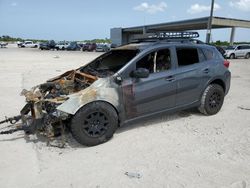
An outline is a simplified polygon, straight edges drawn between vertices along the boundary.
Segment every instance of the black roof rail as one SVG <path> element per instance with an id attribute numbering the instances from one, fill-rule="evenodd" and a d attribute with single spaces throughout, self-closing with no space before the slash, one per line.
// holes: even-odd
<path id="1" fill-rule="evenodd" d="M 197 38 L 199 37 L 199 33 L 197 32 L 181 31 L 172 31 L 170 32 L 161 32 L 155 33 L 155 37 L 161 38 L 165 38 L 166 40 L 166 38 L 170 39 L 183 38 L 181 39 L 186 38 Z"/>
<path id="2" fill-rule="evenodd" d="M 191 42 L 199 44 L 203 43 L 203 42 L 197 39 L 194 39 L 199 37 L 199 33 L 197 32 L 178 31 L 177 31 L 173 31 L 169 32 L 159 32 L 145 38 L 141 38 L 133 39 L 135 40 L 131 43 L 148 42 L 158 42 L 162 41 L 167 42 L 183 42 L 181 43 L 187 42 Z"/>

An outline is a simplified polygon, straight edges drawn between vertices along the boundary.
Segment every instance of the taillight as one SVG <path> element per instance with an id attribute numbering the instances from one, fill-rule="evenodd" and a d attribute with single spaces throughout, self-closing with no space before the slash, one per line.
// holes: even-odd
<path id="1" fill-rule="evenodd" d="M 226 60 L 225 59 L 223 63 L 226 68 L 229 68 L 230 62 Z"/>

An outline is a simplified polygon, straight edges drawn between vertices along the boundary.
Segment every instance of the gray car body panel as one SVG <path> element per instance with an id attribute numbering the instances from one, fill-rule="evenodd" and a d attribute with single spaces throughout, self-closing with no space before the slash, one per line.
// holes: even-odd
<path id="1" fill-rule="evenodd" d="M 215 59 L 183 67 L 178 67 L 178 62 L 176 52 L 176 47 L 202 48 L 213 50 L 214 52 L 219 54 L 216 48 L 206 45 L 163 43 L 164 44 L 148 45 L 138 45 L 137 48 L 141 51 L 137 55 L 115 74 L 113 76 L 105 78 L 100 78 L 87 88 L 77 93 L 70 95 L 68 100 L 56 108 L 59 110 L 67 113 L 73 115 L 86 104 L 97 101 L 104 101 L 112 105 L 118 113 L 121 125 L 129 121 L 167 111 L 174 111 L 181 110 L 199 105 L 201 96 L 208 85 L 214 81 L 219 80 L 223 82 L 226 95 L 230 86 L 230 79 L 231 75 L 228 69 L 224 67 L 222 59 L 215 60 Z M 171 69 L 151 75 L 147 78 L 137 79 L 131 77 L 130 73 L 136 69 L 136 62 L 151 52 L 166 48 L 170 49 L 171 55 Z M 168 78 L 169 76 L 173 76 L 174 80 L 170 82 L 167 81 L 163 78 Z M 202 72 L 208 69 L 210 72 Z M 115 81 L 119 79 L 119 83 Z"/>
<path id="2" fill-rule="evenodd" d="M 116 108 L 119 108 L 119 101 L 118 88 L 116 84 L 112 84 L 111 77 L 107 77 L 109 78 L 100 78 L 87 88 L 77 93 L 67 96 L 70 98 L 69 99 L 59 106 L 58 105 L 57 110 L 73 115 L 82 107 L 87 104 L 91 102 L 98 101 L 105 101 L 109 103 Z"/>

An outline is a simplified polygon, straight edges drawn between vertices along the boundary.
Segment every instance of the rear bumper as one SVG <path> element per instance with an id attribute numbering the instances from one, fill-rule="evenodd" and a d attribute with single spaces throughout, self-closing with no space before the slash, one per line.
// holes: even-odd
<path id="1" fill-rule="evenodd" d="M 231 71 L 230 73 L 229 71 L 225 73 L 225 95 L 228 94 L 230 88 L 231 82 Z"/>

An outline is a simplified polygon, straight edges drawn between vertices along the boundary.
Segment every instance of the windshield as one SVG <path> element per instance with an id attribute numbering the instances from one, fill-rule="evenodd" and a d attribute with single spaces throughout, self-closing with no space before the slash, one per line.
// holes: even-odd
<path id="1" fill-rule="evenodd" d="M 225 49 L 228 50 L 234 50 L 235 48 L 235 46 L 229 46 Z"/>
<path id="2" fill-rule="evenodd" d="M 105 77 L 110 76 L 117 72 L 119 70 L 125 65 L 133 58 L 137 55 L 138 51 L 139 50 L 113 50 L 99 57 L 92 62 L 88 65 L 87 66 L 82 68 L 81 71 L 82 72 L 88 73 L 99 77 Z"/>

